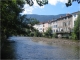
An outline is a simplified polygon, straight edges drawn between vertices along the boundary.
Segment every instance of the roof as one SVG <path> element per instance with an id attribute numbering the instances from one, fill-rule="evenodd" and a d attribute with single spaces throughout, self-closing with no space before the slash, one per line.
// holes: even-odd
<path id="1" fill-rule="evenodd" d="M 60 20 L 61 20 L 67 17 L 73 17 L 71 16 L 73 15 L 69 14 L 65 16 L 64 16 L 52 21 L 50 22 L 54 22 Z"/>
<path id="2" fill-rule="evenodd" d="M 63 19 L 67 17 L 72 17 L 72 15 L 70 13 L 69 15 L 56 19 L 59 20 Z"/>

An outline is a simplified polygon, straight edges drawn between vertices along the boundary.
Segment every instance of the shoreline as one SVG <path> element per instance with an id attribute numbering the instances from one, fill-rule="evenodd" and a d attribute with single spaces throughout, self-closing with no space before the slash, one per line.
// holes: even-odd
<path id="1" fill-rule="evenodd" d="M 60 45 L 64 45 L 75 46 L 75 45 L 80 47 L 80 41 L 78 39 L 78 41 L 66 39 L 55 38 L 51 38 L 39 37 L 31 37 L 34 42 L 38 42 L 41 41 L 45 43 L 49 43 L 54 44 L 54 43 Z"/>

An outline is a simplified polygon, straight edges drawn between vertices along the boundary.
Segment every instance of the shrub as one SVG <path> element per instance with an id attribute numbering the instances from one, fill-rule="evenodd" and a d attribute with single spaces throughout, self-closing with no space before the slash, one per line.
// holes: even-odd
<path id="1" fill-rule="evenodd" d="M 55 32 L 53 35 L 53 38 L 58 38 L 57 34 Z"/>

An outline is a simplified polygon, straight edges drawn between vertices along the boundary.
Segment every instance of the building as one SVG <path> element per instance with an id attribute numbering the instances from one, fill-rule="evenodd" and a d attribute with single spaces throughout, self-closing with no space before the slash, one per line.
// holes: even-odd
<path id="1" fill-rule="evenodd" d="M 58 32 L 71 32 L 71 30 L 73 25 L 72 20 L 72 15 L 70 14 L 68 14 L 65 16 L 57 19 L 57 22 L 58 26 L 57 24 L 58 28 Z"/>
<path id="2" fill-rule="evenodd" d="M 45 31 L 42 32 L 46 32 L 50 26 L 50 21 L 46 21 L 48 22 L 44 22 L 43 26 L 43 30 Z"/>
<path id="3" fill-rule="evenodd" d="M 73 28 L 75 24 L 74 24 L 77 18 L 79 13 L 80 13 L 80 11 L 72 13 L 72 18 L 73 22 L 72 20 L 73 26 Z"/>
<path id="4" fill-rule="evenodd" d="M 66 16 L 62 16 L 59 18 L 58 19 L 46 22 L 35 25 L 33 26 L 38 30 L 40 31 L 38 32 L 42 32 L 42 33 L 47 31 L 48 28 L 51 27 L 54 34 L 55 33 L 61 34 L 64 33 L 68 33 L 72 32 L 75 24 L 75 22 L 78 16 L 78 14 L 80 11 L 76 12 L 75 12 L 71 14 L 66 14 Z"/>
<path id="5" fill-rule="evenodd" d="M 52 22 L 51 20 L 51 24 L 52 32 L 55 33 L 56 33 L 58 29 L 57 26 L 58 28 L 57 23 L 58 25 L 57 20 L 53 20 Z"/>
<path id="6" fill-rule="evenodd" d="M 35 24 L 33 27 L 38 30 L 38 31 L 42 33 L 47 31 L 50 26 L 50 21 L 46 21 L 48 22 L 38 23 L 40 24 Z"/>
<path id="7" fill-rule="evenodd" d="M 43 33 L 44 31 L 44 27 L 43 29 L 44 25 L 43 23 L 38 23 L 40 24 L 34 24 L 36 25 L 32 26 L 40 32 Z"/>

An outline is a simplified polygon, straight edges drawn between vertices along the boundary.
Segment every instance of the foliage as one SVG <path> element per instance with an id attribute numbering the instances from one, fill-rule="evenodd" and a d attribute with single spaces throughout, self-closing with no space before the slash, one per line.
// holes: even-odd
<path id="1" fill-rule="evenodd" d="M 76 34 L 73 32 L 72 35 L 72 39 L 76 40 L 77 38 Z"/>
<path id="2" fill-rule="evenodd" d="M 76 3 L 77 1 L 79 5 L 80 1 L 80 0 L 68 0 L 68 4 L 67 2 L 66 5 L 67 7 L 72 5 L 72 2 L 76 1 Z"/>
<path id="3" fill-rule="evenodd" d="M 30 26 L 28 30 L 26 27 L 26 33 L 27 31 L 26 36 L 30 36 L 33 37 L 33 36 L 37 37 L 41 37 L 42 35 L 42 33 L 41 33 L 37 30 L 31 26 Z"/>
<path id="4" fill-rule="evenodd" d="M 48 4 L 48 0 L 41 0 L 43 1 L 40 0 L 36 0 L 36 1 L 39 6 L 42 6 Z M 34 3 L 33 0 L 26 0 L 27 4 L 29 4 L 31 7 Z"/>
<path id="5" fill-rule="evenodd" d="M 72 36 L 69 36 L 69 39 L 72 39 Z"/>
<path id="6" fill-rule="evenodd" d="M 42 35 L 42 33 L 41 33 L 37 30 L 33 28 L 35 30 L 30 33 L 33 33 L 33 36 L 37 37 L 41 37 Z"/>
<path id="7" fill-rule="evenodd" d="M 40 6 L 42 6 L 48 4 L 48 0 L 36 0 L 37 4 Z M 66 4 L 67 7 L 72 5 L 72 2 L 77 1 L 79 5 L 80 1 L 80 0 L 68 0 L 68 2 Z M 27 1 L 27 5 L 28 3 L 31 7 L 34 3 L 33 0 L 25 0 Z"/>
<path id="8" fill-rule="evenodd" d="M 52 30 L 50 26 L 46 32 L 44 32 L 44 36 L 50 38 L 52 37 Z"/>
<path id="9" fill-rule="evenodd" d="M 2 1 L 1 2 L 1 14 L 2 12 L 1 17 L 1 37 L 5 37 L 4 36 L 8 37 L 12 35 L 23 34 L 25 33 L 24 27 L 27 25 L 25 24 L 24 23 L 21 19 L 20 21 L 20 18 L 21 17 L 20 12 L 24 11 L 23 10 L 22 8 L 23 8 L 25 2 L 22 0 L 4 0 Z"/>
<path id="10" fill-rule="evenodd" d="M 27 24 L 31 24 L 32 27 L 34 24 L 38 24 L 40 22 L 35 18 L 27 18 L 26 15 L 24 15 L 21 17 L 20 18 L 23 22 Z"/>
<path id="11" fill-rule="evenodd" d="M 79 14 L 77 19 L 75 23 L 74 30 L 72 34 L 72 38 L 75 39 L 79 39 L 80 37 L 79 33 L 80 35 L 80 14 Z"/>
<path id="12" fill-rule="evenodd" d="M 30 26 L 32 26 L 39 23 L 39 21 L 37 19 L 33 18 L 29 18 L 29 19 L 28 23 L 32 25 Z"/>
<path id="13" fill-rule="evenodd" d="M 54 33 L 53 36 L 53 38 L 58 38 L 56 33 Z"/>

